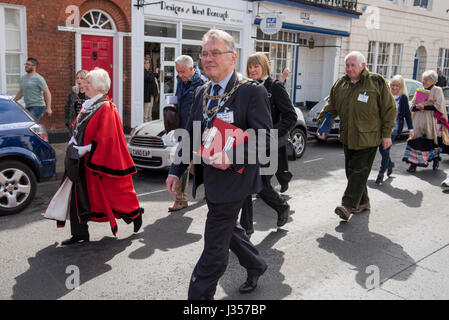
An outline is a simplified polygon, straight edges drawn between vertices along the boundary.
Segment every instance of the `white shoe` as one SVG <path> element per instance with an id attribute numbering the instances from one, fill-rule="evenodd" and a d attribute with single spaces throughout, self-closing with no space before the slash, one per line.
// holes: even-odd
<path id="1" fill-rule="evenodd" d="M 448 178 L 442 182 L 441 185 L 443 187 L 449 187 L 449 178 Z"/>

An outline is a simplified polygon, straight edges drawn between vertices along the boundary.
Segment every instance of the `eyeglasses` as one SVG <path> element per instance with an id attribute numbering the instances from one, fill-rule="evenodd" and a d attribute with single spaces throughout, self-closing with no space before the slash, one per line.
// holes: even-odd
<path id="1" fill-rule="evenodd" d="M 28 66 L 34 66 L 34 64 L 30 63 L 26 63 L 23 65 Z"/>
<path id="2" fill-rule="evenodd" d="M 199 58 L 205 58 L 205 59 L 209 57 L 215 58 L 219 56 L 220 55 L 228 53 L 233 53 L 233 51 L 227 51 L 223 52 L 216 50 L 215 50 L 211 52 L 201 52 L 199 56 L 201 57 Z"/>

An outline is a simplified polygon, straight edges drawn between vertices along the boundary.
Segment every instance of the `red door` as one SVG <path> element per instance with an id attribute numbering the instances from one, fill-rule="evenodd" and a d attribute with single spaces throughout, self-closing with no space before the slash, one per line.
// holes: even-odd
<path id="1" fill-rule="evenodd" d="M 112 100 L 113 96 L 113 38 L 109 37 L 96 36 L 82 35 L 82 68 L 88 71 L 92 70 L 96 67 L 102 68 L 107 71 L 111 80 L 111 87 L 108 93 L 108 95 Z"/>

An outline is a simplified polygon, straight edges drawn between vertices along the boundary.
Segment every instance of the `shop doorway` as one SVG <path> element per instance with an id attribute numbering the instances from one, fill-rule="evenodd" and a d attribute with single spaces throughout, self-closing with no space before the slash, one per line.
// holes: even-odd
<path id="1" fill-rule="evenodd" d="M 151 70 L 155 75 L 159 84 L 159 88 L 161 87 L 160 84 L 160 43 L 145 42 L 144 47 L 144 58 L 150 60 L 151 66 Z M 156 96 L 154 102 L 152 112 L 152 119 L 154 120 L 159 119 L 160 115 L 159 109 L 160 101 L 160 96 Z"/>

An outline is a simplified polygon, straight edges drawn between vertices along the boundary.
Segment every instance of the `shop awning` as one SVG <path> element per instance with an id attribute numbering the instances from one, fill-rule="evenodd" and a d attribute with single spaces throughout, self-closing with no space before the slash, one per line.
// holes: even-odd
<path id="1" fill-rule="evenodd" d="M 349 37 L 350 33 L 348 32 L 336 30 L 327 29 L 309 26 L 292 24 L 290 23 L 282 23 L 282 28 L 285 29 L 295 30 L 300 31 L 304 31 L 317 33 L 324 34 L 340 36 L 345 37 Z M 260 25 L 261 21 L 261 19 L 255 19 L 254 24 L 259 25 Z"/>
<path id="2" fill-rule="evenodd" d="M 302 0 L 245 0 L 251 2 L 269 2 L 289 6 L 322 12 L 324 13 L 343 16 L 356 19 L 359 19 L 360 13 L 356 11 L 345 8 L 344 4 L 347 2 L 355 3 L 355 8 L 357 4 L 357 1 L 353 0 L 338 1 L 334 0 L 320 0 L 320 1 Z M 332 4 L 334 5 L 326 5 L 326 3 Z"/>

